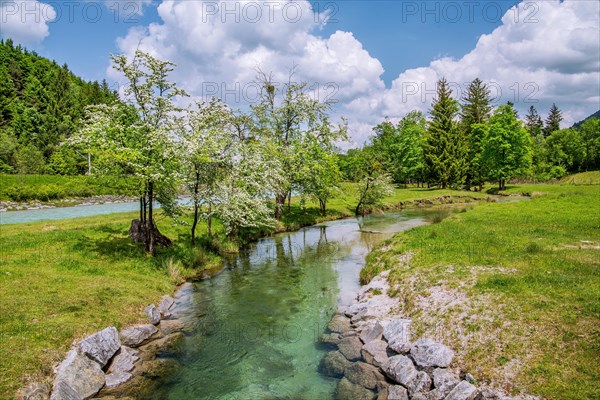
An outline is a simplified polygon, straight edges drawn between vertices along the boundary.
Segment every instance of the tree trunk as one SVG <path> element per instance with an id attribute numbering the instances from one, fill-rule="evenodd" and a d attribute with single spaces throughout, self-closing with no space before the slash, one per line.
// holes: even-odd
<path id="1" fill-rule="evenodd" d="M 148 182 L 148 210 L 147 231 L 148 235 L 147 239 L 146 248 L 148 252 L 152 255 L 154 255 L 154 250 L 155 238 L 154 231 L 153 208 L 153 197 L 154 193 L 153 188 L 153 182 Z"/>
<path id="2" fill-rule="evenodd" d="M 198 204 L 198 200 L 199 178 L 199 174 L 200 173 L 196 172 L 196 177 L 194 185 L 194 210 L 193 223 L 191 229 L 191 244 L 195 246 L 195 233 L 197 225 L 198 219 L 199 208 Z"/>
<path id="3" fill-rule="evenodd" d="M 208 209 L 207 228 L 208 239 L 212 239 L 212 203 L 209 202 Z"/>
<path id="4" fill-rule="evenodd" d="M 197 202 L 195 202 L 194 207 L 194 214 L 193 223 L 191 229 L 191 244 L 194 245 L 195 245 L 195 233 L 197 225 L 198 219 L 198 214 L 199 208 Z"/>
<path id="5" fill-rule="evenodd" d="M 238 239 L 239 229 L 237 224 L 233 224 L 232 229 L 228 236 L 229 236 L 230 240 L 237 242 Z"/>
<path id="6" fill-rule="evenodd" d="M 359 201 L 359 202 L 356 207 L 355 210 L 355 216 L 359 216 L 360 214 L 360 209 L 362 202 L 363 201 Z"/>
<path id="7" fill-rule="evenodd" d="M 287 195 L 288 203 L 287 208 L 288 206 L 288 213 L 291 209 L 291 191 L 289 191 Z"/>
<path id="8" fill-rule="evenodd" d="M 129 235 L 134 241 L 138 243 L 142 243 L 147 244 L 149 235 L 147 231 L 147 224 L 143 223 L 139 220 L 136 219 L 132 221 L 129 231 Z M 164 247 L 168 247 L 172 245 L 172 243 L 170 239 L 160 233 L 155 224 L 152 231 L 154 231 L 155 245 L 159 245 Z"/>
<path id="9" fill-rule="evenodd" d="M 283 206 L 285 202 L 287 196 L 287 192 L 278 192 L 276 195 L 276 203 L 275 214 L 275 218 L 278 222 L 282 220 L 282 214 Z"/>
<path id="10" fill-rule="evenodd" d="M 326 200 L 322 199 L 319 199 L 320 209 L 322 215 L 325 216 L 326 214 Z"/>
<path id="11" fill-rule="evenodd" d="M 139 219 L 139 220 L 143 222 L 144 218 L 143 213 L 144 208 L 143 203 L 144 205 L 144 199 L 142 195 L 140 198 L 140 207 L 139 214 L 140 212 Z"/>
<path id="12" fill-rule="evenodd" d="M 147 193 L 145 190 L 142 199 L 143 199 L 142 204 L 143 212 L 141 220 L 141 222 L 145 224 L 147 219 L 147 207 L 146 209 L 147 203 Z"/>

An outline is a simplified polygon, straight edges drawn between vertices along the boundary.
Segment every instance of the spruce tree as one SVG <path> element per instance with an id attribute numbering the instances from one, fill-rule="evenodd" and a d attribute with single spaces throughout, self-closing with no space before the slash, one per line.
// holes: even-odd
<path id="1" fill-rule="evenodd" d="M 466 141 L 464 135 L 457 125 L 455 119 L 459 111 L 459 103 L 451 97 L 452 93 L 446 80 L 442 78 L 437 84 L 437 97 L 433 100 L 431 113 L 432 119 L 429 124 L 423 148 L 428 179 L 430 183 L 438 183 L 444 188 L 463 181 L 466 171 Z"/>
<path id="2" fill-rule="evenodd" d="M 463 103 L 461 107 L 461 125 L 468 135 L 470 133 L 471 125 L 484 123 L 489 119 L 492 108 L 490 104 L 492 100 L 490 96 L 490 91 L 486 84 L 478 78 L 477 78 L 468 85 L 465 95 L 462 97 Z"/>
<path id="3" fill-rule="evenodd" d="M 525 126 L 531 136 L 535 136 L 539 135 L 542 131 L 543 127 L 543 122 L 536 109 L 532 104 L 529 109 L 528 113 L 525 120 Z"/>
<path id="4" fill-rule="evenodd" d="M 549 115 L 545 122 L 545 125 L 543 131 L 545 137 L 548 137 L 551 133 L 555 131 L 560 130 L 560 123 L 563 119 L 561 112 L 558 108 L 554 102 L 550 109 Z"/>
<path id="5" fill-rule="evenodd" d="M 466 178 L 467 185 L 471 187 L 471 184 L 478 185 L 481 191 L 483 183 L 483 178 L 481 161 L 481 152 L 482 130 L 473 128 L 477 124 L 485 124 L 489 119 L 492 108 L 491 103 L 490 91 L 486 84 L 477 77 L 468 86 L 465 94 L 462 99 L 463 103 L 461 107 L 461 128 L 468 143 L 468 153 L 467 158 L 468 168 Z"/>

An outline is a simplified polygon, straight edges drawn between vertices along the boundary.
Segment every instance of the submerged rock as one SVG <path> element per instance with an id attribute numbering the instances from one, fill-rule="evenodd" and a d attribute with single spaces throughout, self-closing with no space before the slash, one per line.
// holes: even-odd
<path id="1" fill-rule="evenodd" d="M 179 364 L 175 360 L 167 358 L 158 359 L 140 362 L 136 370 L 139 375 L 149 378 L 161 378 L 166 376 L 176 369 Z"/>
<path id="2" fill-rule="evenodd" d="M 347 379 L 343 377 L 338 383 L 335 394 L 335 400 L 372 400 L 375 396 L 374 392 L 367 389 L 360 385 L 352 383 Z"/>
<path id="3" fill-rule="evenodd" d="M 105 376 L 99 364 L 76 350 L 71 350 L 63 361 L 58 367 L 52 393 L 50 399 L 55 400 L 88 399 L 95 395 L 105 385 Z"/>
<path id="4" fill-rule="evenodd" d="M 182 321 L 178 320 L 161 320 L 160 323 L 159 327 L 161 332 L 165 335 L 169 335 L 173 333 L 182 331 L 185 329 L 185 325 Z"/>
<path id="5" fill-rule="evenodd" d="M 341 340 L 338 345 L 339 350 L 348 360 L 353 361 L 357 361 L 361 359 L 361 352 L 363 344 L 357 336 L 349 336 L 351 337 L 346 337 Z"/>
<path id="6" fill-rule="evenodd" d="M 340 341 L 341 339 L 340 334 L 336 333 L 325 333 L 325 334 L 320 335 L 319 342 L 330 345 L 337 345 Z"/>
<path id="7" fill-rule="evenodd" d="M 422 367 L 440 367 L 444 368 L 450 365 L 454 355 L 454 352 L 449 348 L 442 344 L 433 341 L 433 340 L 425 338 L 417 340 L 412 346 L 410 350 L 410 353 L 416 364 Z"/>
<path id="8" fill-rule="evenodd" d="M 353 383 L 358 384 L 369 389 L 377 389 L 379 382 L 385 381 L 385 377 L 380 373 L 378 368 L 363 362 L 356 362 L 347 367 L 344 372 L 344 376 Z"/>
<path id="9" fill-rule="evenodd" d="M 121 345 L 119 338 L 117 329 L 114 327 L 110 327 L 105 329 L 87 337 L 79 342 L 77 347 L 80 351 L 91 359 L 99 363 L 101 367 L 104 367 L 107 363 L 119 349 Z"/>
<path id="10" fill-rule="evenodd" d="M 121 371 L 117 372 L 114 372 L 106 375 L 106 383 L 105 383 L 107 388 L 113 388 L 121 385 L 127 382 L 133 378 L 133 376 L 130 372 Z"/>
<path id="11" fill-rule="evenodd" d="M 328 352 L 324 357 L 321 362 L 320 367 L 321 372 L 327 376 L 338 378 L 343 376 L 345 370 L 351 363 L 338 351 L 334 351 L 332 352 Z"/>
<path id="12" fill-rule="evenodd" d="M 335 333 L 342 334 L 351 330 L 352 330 L 349 318 L 339 314 L 336 314 L 331 320 L 328 324 L 327 327 L 330 331 Z"/>
<path id="13" fill-rule="evenodd" d="M 140 347 L 140 350 L 147 354 L 146 356 L 150 355 L 153 357 L 160 355 L 178 353 L 180 350 L 181 343 L 184 337 L 183 333 L 177 332 L 164 337 L 150 342 Z"/>

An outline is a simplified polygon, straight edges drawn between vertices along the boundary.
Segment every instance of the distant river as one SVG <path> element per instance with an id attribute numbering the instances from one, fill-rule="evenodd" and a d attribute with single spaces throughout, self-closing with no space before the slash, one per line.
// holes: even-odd
<path id="1" fill-rule="evenodd" d="M 127 202 L 92 205 L 83 205 L 43 209 L 14 211 L 0 212 L 0 225 L 25 223 L 49 220 L 57 220 L 115 213 L 126 212 L 131 212 L 139 210 L 139 202 L 136 201 L 132 202 Z M 179 204 L 188 204 L 191 198 L 183 198 L 179 200 Z M 160 204 L 155 204 L 155 208 L 160 208 Z"/>

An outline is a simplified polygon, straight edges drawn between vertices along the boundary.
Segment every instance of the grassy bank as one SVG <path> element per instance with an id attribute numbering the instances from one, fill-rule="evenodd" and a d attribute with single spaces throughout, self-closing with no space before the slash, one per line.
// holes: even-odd
<path id="1" fill-rule="evenodd" d="M 395 294 L 402 299 L 403 313 L 413 318 L 416 334 L 435 337 L 457 350 L 457 364 L 483 382 L 491 382 L 512 392 L 523 391 L 550 399 L 590 399 L 599 397 L 597 381 L 600 377 L 598 362 L 600 355 L 598 328 L 600 320 L 600 186 L 548 185 L 525 185 L 509 187 L 507 193 L 534 195 L 532 199 L 514 203 L 484 203 L 465 213 L 456 214 L 437 224 L 417 228 L 396 236 L 369 255 L 367 267 L 362 271 L 361 278 L 366 281 L 383 269 L 391 269 L 390 278 L 398 286 Z M 400 255 L 413 254 L 407 263 Z"/>
<path id="2" fill-rule="evenodd" d="M 176 241 L 172 249 L 161 251 L 156 258 L 147 257 L 141 246 L 131 242 L 127 235 L 130 222 L 138 214 L 124 213 L 65 220 L 0 226 L 0 334 L 2 341 L 0 348 L 0 399 L 8 398 L 28 380 L 35 380 L 51 374 L 51 365 L 63 357 L 73 340 L 109 325 L 120 327 L 143 320 L 141 311 L 145 305 L 158 301 L 163 294 L 172 292 L 176 284 L 191 276 L 200 276 L 221 268 L 221 261 L 218 256 L 198 248 L 190 248 L 188 227 L 182 225 L 174 226 L 168 218 L 158 216 L 158 224 L 162 232 Z M 354 186 L 348 183 L 329 204 L 327 216 L 321 215 L 316 204 L 309 201 L 302 210 L 297 199 L 293 200 L 291 209 L 284 209 L 284 229 L 292 229 L 322 221 L 351 216 L 355 207 Z M 412 188 L 396 190 L 393 195 L 385 200 L 385 208 L 394 208 L 400 202 L 409 203 L 418 199 L 438 199 L 424 201 L 430 203 L 445 201 L 470 201 L 472 197 L 483 198 L 484 194 Z M 207 247 L 225 250 L 231 245 L 223 240 L 223 233 L 217 222 L 216 229 L 217 240 L 210 247 L 206 238 L 206 225 L 201 222 L 197 231 L 201 242 Z"/>
<path id="3" fill-rule="evenodd" d="M 22 175 L 0 174 L 0 200 L 21 202 L 37 200 L 45 202 L 76 197 L 87 197 L 105 195 L 131 195 L 135 193 L 136 185 L 135 180 L 114 177 L 80 176 L 36 175 Z"/>

